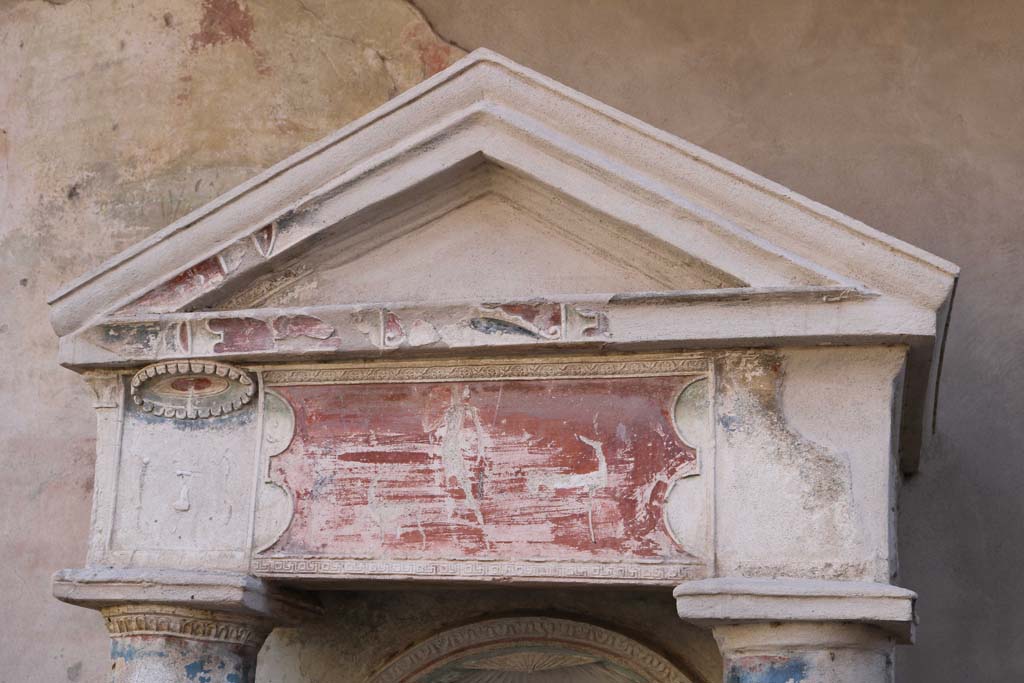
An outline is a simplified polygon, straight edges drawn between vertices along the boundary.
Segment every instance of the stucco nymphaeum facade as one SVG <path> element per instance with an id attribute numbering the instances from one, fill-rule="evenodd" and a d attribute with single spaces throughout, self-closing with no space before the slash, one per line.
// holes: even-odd
<path id="1" fill-rule="evenodd" d="M 679 618 L 714 632 L 728 681 L 767 681 L 780 672 L 807 683 L 888 680 L 894 643 L 912 641 L 914 593 L 888 584 L 895 565 L 894 505 L 898 469 L 913 470 L 931 419 L 941 337 L 957 268 L 490 53 L 478 51 L 386 105 L 186 217 L 58 292 L 51 301 L 62 363 L 84 374 L 98 396 L 97 476 L 88 567 L 56 576 L 58 598 L 103 611 L 112 635 L 115 680 L 180 680 L 194 666 L 222 681 L 255 680 L 257 649 L 271 629 L 323 618 L 312 588 L 459 583 L 506 585 L 510 602 L 527 586 L 566 583 L 600 589 L 674 587 Z M 523 648 L 487 665 L 515 674 L 528 653 Z M 673 681 L 698 665 L 683 661 L 644 676 Z"/>

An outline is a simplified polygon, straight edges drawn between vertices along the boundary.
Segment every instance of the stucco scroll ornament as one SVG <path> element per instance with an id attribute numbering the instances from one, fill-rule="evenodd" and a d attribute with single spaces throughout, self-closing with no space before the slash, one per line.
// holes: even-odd
<path id="1" fill-rule="evenodd" d="M 707 377 L 698 377 L 685 385 L 678 395 L 672 409 L 673 421 L 677 434 L 682 441 L 697 450 L 697 459 L 675 475 L 668 483 L 663 512 L 665 527 L 679 548 L 691 552 L 702 547 L 708 521 L 706 515 L 704 485 L 701 481 L 702 461 L 709 457 L 713 442 L 711 430 L 711 404 L 710 383 Z"/>
<path id="2" fill-rule="evenodd" d="M 153 364 L 139 370 L 131 380 L 130 391 L 133 402 L 145 412 L 159 416 L 177 419 L 198 419 L 222 416 L 238 410 L 251 402 L 257 386 L 246 372 L 223 363 L 207 361 L 167 361 Z"/>
<path id="3" fill-rule="evenodd" d="M 282 454 L 290 446 L 295 430 L 295 416 L 290 404 L 274 390 L 266 390 L 264 394 L 263 427 L 260 447 L 262 451 L 261 469 L 263 474 L 255 516 L 254 537 L 254 552 L 259 553 L 270 549 L 290 526 L 294 513 L 294 500 L 292 492 L 284 486 L 274 481 L 270 475 L 271 459 Z"/>

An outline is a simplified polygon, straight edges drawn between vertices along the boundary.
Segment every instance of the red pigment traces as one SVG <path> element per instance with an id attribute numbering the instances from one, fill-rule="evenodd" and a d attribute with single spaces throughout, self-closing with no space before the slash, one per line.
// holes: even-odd
<path id="1" fill-rule="evenodd" d="M 181 273 L 161 284 L 119 311 L 120 313 L 159 312 L 174 308 L 185 301 L 205 291 L 223 279 L 224 273 L 217 258 L 212 257 Z"/>
<path id="2" fill-rule="evenodd" d="M 384 344 L 391 346 L 396 346 L 401 344 L 405 339 L 405 333 L 400 320 L 398 316 L 388 310 L 384 315 Z"/>
<path id="3" fill-rule="evenodd" d="M 194 391 L 202 391 L 210 387 L 212 383 L 210 379 L 204 378 L 179 378 L 171 382 L 171 388 L 177 391 L 183 392 Z"/>
<path id="4" fill-rule="evenodd" d="M 221 341 L 216 343 L 213 350 L 217 353 L 255 352 L 273 350 L 276 345 L 270 327 L 265 321 L 253 318 L 225 318 L 221 319 L 212 319 L 207 322 L 207 326 L 212 332 L 222 334 Z"/>
<path id="5" fill-rule="evenodd" d="M 181 351 L 188 353 L 190 349 L 191 336 L 190 333 L 190 326 L 188 322 L 182 322 L 178 324 L 178 342 Z"/>
<path id="6" fill-rule="evenodd" d="M 239 41 L 252 48 L 252 33 L 254 29 L 254 20 L 249 10 L 241 5 L 238 0 L 203 0 L 203 15 L 200 22 L 200 31 L 191 35 L 191 49 L 196 51 L 204 47 L 235 41 Z"/>
<path id="7" fill-rule="evenodd" d="M 310 386 L 277 388 L 296 411 L 296 435 L 289 449 L 274 460 L 273 478 L 296 493 L 294 522 L 271 552 L 275 555 L 322 553 L 343 557 L 385 557 L 391 559 L 453 558 L 621 561 L 625 558 L 672 559 L 680 552 L 662 524 L 665 498 L 670 483 L 697 455 L 676 436 L 670 413 L 676 394 L 686 380 L 679 377 L 493 381 L 487 382 Z"/>
<path id="8" fill-rule="evenodd" d="M 427 25 L 417 22 L 408 26 L 403 32 L 402 40 L 416 51 L 424 71 L 424 76 L 429 77 L 448 67 L 460 55 L 454 48 L 439 40 Z"/>
<path id="9" fill-rule="evenodd" d="M 262 319 L 246 317 L 238 318 L 216 318 L 208 320 L 206 324 L 210 331 L 221 335 L 221 340 L 213 345 L 213 353 L 245 353 L 269 351 L 285 349 L 296 350 L 336 350 L 341 343 L 335 335 L 334 327 L 313 316 L 303 315 L 295 316 L 279 316 L 271 322 Z"/>
<path id="10" fill-rule="evenodd" d="M 252 238 L 255 245 L 260 254 L 265 258 L 271 256 L 275 240 L 276 226 L 272 223 L 253 233 Z"/>
<path id="11" fill-rule="evenodd" d="M 313 339 L 324 340 L 330 338 L 335 332 L 334 328 L 316 317 L 307 315 L 296 315 L 294 316 L 281 316 L 275 319 L 272 324 L 275 340 L 281 340 L 290 338 L 305 337 Z"/>

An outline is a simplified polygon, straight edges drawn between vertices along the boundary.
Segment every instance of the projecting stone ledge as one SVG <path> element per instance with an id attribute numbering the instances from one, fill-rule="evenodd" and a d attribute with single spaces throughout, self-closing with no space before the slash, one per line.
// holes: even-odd
<path id="1" fill-rule="evenodd" d="M 726 680 L 732 683 L 766 683 L 783 680 L 807 683 L 878 683 L 891 680 L 894 642 L 911 643 L 913 638 L 915 592 L 881 583 L 791 579 L 716 578 L 680 584 L 674 591 L 679 616 L 686 621 L 711 628 L 723 656 Z"/>
<path id="2" fill-rule="evenodd" d="M 906 589 L 882 583 L 794 579 L 715 578 L 683 583 L 674 590 L 679 616 L 689 622 L 707 626 L 729 623 L 830 621 L 860 623 L 879 627 L 896 638 L 899 643 L 913 643 L 915 592 Z"/>
<path id="3" fill-rule="evenodd" d="M 60 571 L 54 577 L 54 594 L 59 600 L 100 611 L 111 635 L 112 683 L 168 683 L 197 679 L 217 683 L 250 683 L 255 680 L 256 656 L 264 640 L 274 627 L 293 624 L 322 612 L 316 601 L 299 593 L 279 589 L 247 575 L 222 572 L 192 572 L 152 569 L 121 569 L 105 567 Z"/>

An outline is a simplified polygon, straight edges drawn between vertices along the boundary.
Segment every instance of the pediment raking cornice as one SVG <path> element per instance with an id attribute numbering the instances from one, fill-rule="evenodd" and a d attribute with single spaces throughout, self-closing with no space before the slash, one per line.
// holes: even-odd
<path id="1" fill-rule="evenodd" d="M 414 184 L 481 154 L 532 177 L 545 177 L 557 190 L 581 195 L 581 180 L 631 195 L 632 207 L 617 201 L 623 197 L 592 191 L 590 198 L 606 197 L 612 213 L 632 210 L 638 229 L 654 232 L 669 244 L 680 240 L 680 232 L 661 228 L 665 215 L 682 215 L 701 226 L 704 244 L 691 240 L 684 248 L 697 259 L 733 262 L 756 287 L 776 285 L 747 275 L 757 272 L 768 280 L 776 270 L 757 258 L 741 259 L 745 251 L 774 256 L 777 263 L 822 274 L 835 283 L 857 284 L 937 309 L 949 294 L 955 266 L 799 196 L 782 187 L 489 52 L 478 50 L 461 62 L 172 225 L 56 294 L 52 300 L 54 327 L 63 335 L 114 311 L 176 275 L 212 257 L 248 235 L 327 196 L 348 216 L 402 191 L 401 184 Z M 574 177 L 557 182 L 550 174 L 574 166 Z M 396 162 L 403 164 L 403 174 L 388 173 Z M 392 183 L 384 192 L 373 180 Z"/>
<path id="2" fill-rule="evenodd" d="M 479 51 L 139 243 L 53 295 L 51 319 L 61 339 L 61 362 L 76 369 L 125 366 L 162 358 L 218 356 L 247 360 L 298 360 L 340 355 L 463 351 L 523 346 L 631 348 L 865 343 L 906 344 L 911 348 L 907 382 L 912 431 L 925 415 L 926 386 L 934 383 L 935 357 L 958 268 L 486 50 Z M 652 283 L 648 290 L 563 287 L 496 298 L 485 294 L 473 301 L 437 295 L 429 301 L 367 296 L 345 298 L 343 282 L 298 306 L 274 304 L 274 296 L 318 269 L 361 257 L 466 205 L 490 197 L 509 203 L 568 247 Z M 217 325 L 258 326 L 265 346 L 227 349 Z M 557 311 L 560 328 L 548 335 L 532 321 Z M 334 330 L 357 330 L 343 343 L 341 331 L 326 339 L 311 318 Z M 387 323 L 395 315 L 403 343 L 388 343 Z M 468 321 L 485 319 L 502 307 L 507 312 L 474 329 Z"/>

